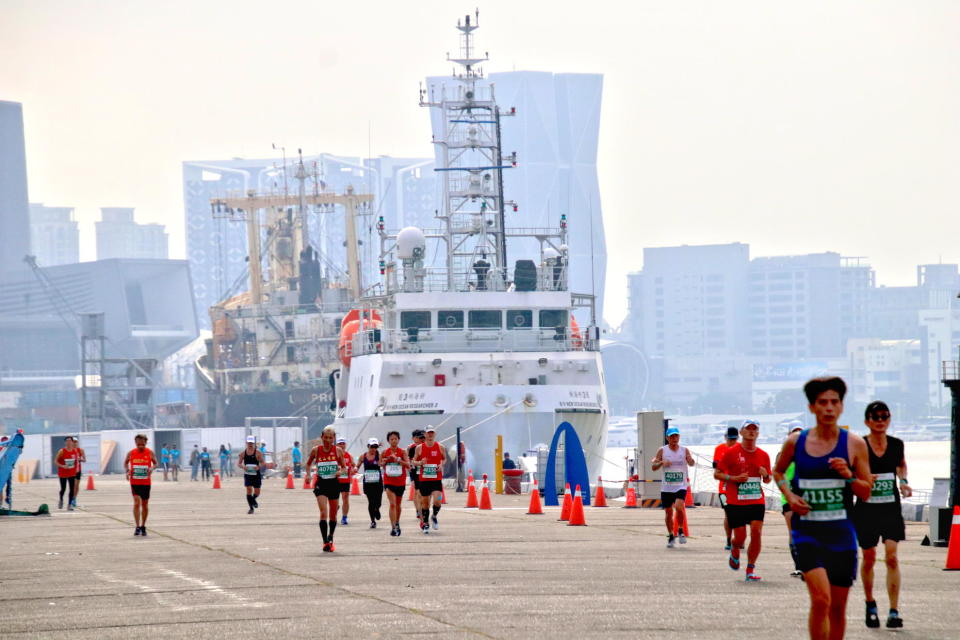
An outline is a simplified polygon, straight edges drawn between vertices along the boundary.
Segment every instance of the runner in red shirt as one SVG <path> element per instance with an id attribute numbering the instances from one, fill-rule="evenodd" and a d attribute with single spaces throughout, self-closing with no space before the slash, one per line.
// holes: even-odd
<path id="1" fill-rule="evenodd" d="M 148 503 L 150 496 L 152 472 L 158 465 L 158 461 L 152 450 L 146 447 L 147 435 L 137 434 L 135 438 L 136 447 L 129 452 L 125 458 L 124 465 L 131 488 L 134 502 L 133 511 L 136 526 L 134 535 L 147 536 L 145 524 L 148 514 Z"/>
<path id="2" fill-rule="evenodd" d="M 74 510 L 76 495 L 76 485 L 74 481 L 79 465 L 80 451 L 76 448 L 74 440 L 68 435 L 64 440 L 64 447 L 59 450 L 55 459 L 55 463 L 60 486 L 58 508 L 63 510 L 63 493 L 69 489 L 68 498 L 68 510 Z"/>
<path id="3" fill-rule="evenodd" d="M 335 550 L 333 538 L 337 522 L 337 513 L 340 494 L 340 485 L 338 476 L 346 466 L 341 450 L 335 445 L 336 433 L 332 426 L 326 426 L 322 432 L 321 437 L 321 444 L 313 448 L 307 460 L 308 467 L 315 463 L 316 480 L 313 492 L 316 498 L 320 514 L 319 527 L 322 535 L 324 552 L 331 552 Z"/>
<path id="4" fill-rule="evenodd" d="M 345 466 L 341 471 L 339 477 L 340 498 L 342 515 L 341 520 L 341 524 L 345 526 L 348 525 L 348 517 L 350 505 L 350 499 L 351 481 L 356 469 L 353 458 L 346 450 L 347 440 L 339 437 L 336 441 L 337 448 L 342 452 Z"/>
<path id="5" fill-rule="evenodd" d="M 411 467 L 406 451 L 399 446 L 400 435 L 398 431 L 390 431 L 387 435 L 389 447 L 382 452 L 380 459 L 380 463 L 383 470 L 384 486 L 387 493 L 391 526 L 390 536 L 394 537 L 402 535 L 399 523 L 403 496 L 405 491 L 407 470 Z"/>
<path id="6" fill-rule="evenodd" d="M 439 529 L 437 516 L 441 508 L 442 496 L 442 470 L 446 457 L 443 447 L 435 441 L 436 429 L 432 426 L 428 426 L 425 431 L 425 438 L 423 443 L 417 446 L 413 465 L 419 467 L 419 476 L 420 492 L 422 496 L 421 511 L 421 528 L 425 535 L 429 533 L 431 521 L 435 530 Z M 433 502 L 432 511 L 432 517 L 430 517 L 430 506 L 431 498 Z"/>
<path id="7" fill-rule="evenodd" d="M 731 426 L 727 429 L 726 436 L 726 440 L 715 448 L 713 459 L 713 468 L 716 470 L 720 461 L 729 449 L 737 445 L 737 441 L 739 437 L 739 432 L 737 427 Z M 731 531 L 726 511 L 727 505 L 725 491 L 725 483 L 722 479 L 719 483 L 718 493 L 721 505 L 724 511 L 724 519 L 723 524 L 726 537 L 726 541 L 725 550 L 729 552 L 732 548 L 731 541 Z"/>
<path id="8" fill-rule="evenodd" d="M 746 582 L 761 581 L 760 576 L 755 571 L 755 565 L 761 549 L 762 529 L 765 511 L 765 502 L 761 482 L 769 483 L 771 466 L 768 454 L 756 446 L 759 433 L 759 424 L 752 420 L 745 420 L 740 430 L 742 441 L 739 446 L 730 448 L 719 463 L 714 473 L 715 478 L 726 482 L 727 512 L 730 527 L 733 533 L 732 548 L 728 562 L 731 569 L 738 570 L 740 563 L 740 552 L 746 540 L 746 526 L 750 525 L 750 543 L 747 554 Z"/>

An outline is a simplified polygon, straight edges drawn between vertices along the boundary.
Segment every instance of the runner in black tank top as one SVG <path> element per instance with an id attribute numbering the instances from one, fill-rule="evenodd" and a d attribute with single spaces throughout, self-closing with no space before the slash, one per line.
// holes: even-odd
<path id="1" fill-rule="evenodd" d="M 259 505 L 257 499 L 260 494 L 262 482 L 262 471 L 265 466 L 263 455 L 256 447 L 256 436 L 247 436 L 246 447 L 239 455 L 238 465 L 243 473 L 246 498 L 248 505 L 248 514 L 253 514 Z"/>
<path id="2" fill-rule="evenodd" d="M 359 465 L 363 478 L 363 489 L 368 501 L 368 512 L 371 520 L 370 528 L 376 528 L 377 522 L 381 517 L 380 511 L 384 487 L 380 463 L 379 448 L 380 444 L 377 438 L 370 438 L 367 443 L 368 451 L 359 458 Z"/>
<path id="3" fill-rule="evenodd" d="M 854 512 L 854 521 L 857 532 L 858 542 L 863 554 L 861 573 L 866 603 L 865 623 L 868 628 L 880 627 L 877 605 L 873 595 L 874 571 L 877 544 L 882 539 L 884 545 L 887 574 L 886 582 L 890 608 L 886 624 L 887 628 L 902 628 L 903 622 L 899 615 L 898 603 L 901 578 L 897 555 L 897 543 L 905 539 L 905 527 L 901 509 L 900 496 L 909 497 L 912 493 L 906 479 L 907 473 L 903 441 L 887 434 L 891 416 L 888 405 L 878 401 L 868 405 L 865 412 L 865 423 L 871 431 L 866 438 L 871 473 L 874 477 L 874 484 L 869 498 L 865 500 L 858 499 Z M 899 492 L 897 485 L 898 477 L 900 481 Z"/>

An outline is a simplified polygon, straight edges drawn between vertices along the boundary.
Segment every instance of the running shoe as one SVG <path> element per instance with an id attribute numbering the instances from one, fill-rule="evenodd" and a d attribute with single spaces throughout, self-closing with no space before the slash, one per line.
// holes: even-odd
<path id="1" fill-rule="evenodd" d="M 73 511 L 74 509 L 73 503 L 72 502 L 68 502 L 67 510 L 69 511 Z"/>
<path id="2" fill-rule="evenodd" d="M 673 535 L 670 535 L 667 542 L 666 547 L 669 548 L 674 548 L 675 544 L 675 539 Z"/>
<path id="3" fill-rule="evenodd" d="M 254 498 L 252 505 L 254 508 L 258 508 L 259 506 L 258 501 L 255 499 Z"/>
<path id="4" fill-rule="evenodd" d="M 141 529 L 141 534 L 139 534 L 143 537 L 146 537 L 147 535 L 147 531 L 145 526 L 142 526 Z"/>
<path id="5" fill-rule="evenodd" d="M 61 497 L 58 502 L 58 509 L 63 509 L 63 498 Z"/>
<path id="6" fill-rule="evenodd" d="M 377 528 L 377 524 L 376 521 L 371 521 L 370 526 L 371 529 L 373 529 Z"/>
<path id="7" fill-rule="evenodd" d="M 734 557 L 731 552 L 728 559 L 728 565 L 731 569 L 735 571 L 739 570 L 740 566 L 740 560 L 738 557 Z"/>
<path id="8" fill-rule="evenodd" d="M 792 577 L 801 578 L 802 580 L 803 574 L 800 570 L 796 569 L 790 573 L 791 578 Z"/>
<path id="9" fill-rule="evenodd" d="M 346 526 L 348 525 L 348 520 L 347 516 L 342 516 L 341 521 L 341 525 Z"/>
<path id="10" fill-rule="evenodd" d="M 876 602 L 866 602 L 865 619 L 865 623 L 868 628 L 879 628 L 880 624 Z"/>
<path id="11" fill-rule="evenodd" d="M 438 525 L 438 520 L 436 515 L 431 516 L 431 522 L 434 530 L 438 530 L 439 526 Z"/>
<path id="12" fill-rule="evenodd" d="M 137 536 L 141 535 L 140 534 L 140 527 L 138 526 L 136 527 L 135 528 L 134 535 Z"/>
<path id="13" fill-rule="evenodd" d="M 398 538 L 401 534 L 401 529 L 399 525 L 399 523 L 396 527 L 396 536 L 398 536 Z"/>
<path id="14" fill-rule="evenodd" d="M 335 550 L 335 546 L 333 542 L 332 541 L 328 543 L 329 545 L 329 550 L 330 552 L 334 552 Z"/>
<path id="15" fill-rule="evenodd" d="M 398 535 L 397 532 L 396 528 L 391 528 L 389 536 L 394 537 Z"/>
<path id="16" fill-rule="evenodd" d="M 745 577 L 745 581 L 748 582 L 758 582 L 762 580 L 762 579 L 758 574 L 754 573 L 747 573 Z"/>
<path id="17" fill-rule="evenodd" d="M 686 536 L 683 532 L 679 532 L 679 543 L 682 544 L 686 544 L 687 540 Z"/>
<path id="18" fill-rule="evenodd" d="M 251 506 L 248 510 L 247 514 L 254 514 L 255 511 L 253 507 Z"/>
<path id="19" fill-rule="evenodd" d="M 327 542 L 325 543 L 324 543 L 322 548 L 323 552 L 333 552 L 332 543 Z"/>
<path id="20" fill-rule="evenodd" d="M 903 628 L 903 619 L 899 615 L 898 611 L 891 609 L 888 615 L 886 623 L 886 628 Z"/>
<path id="21" fill-rule="evenodd" d="M 421 528 L 424 534 L 427 535 L 429 534 L 430 527 L 429 523 L 424 522 L 421 526 Z"/>
<path id="22" fill-rule="evenodd" d="M 725 544 L 724 550 L 728 551 L 732 550 L 732 545 L 730 541 L 727 541 L 726 546 Z"/>

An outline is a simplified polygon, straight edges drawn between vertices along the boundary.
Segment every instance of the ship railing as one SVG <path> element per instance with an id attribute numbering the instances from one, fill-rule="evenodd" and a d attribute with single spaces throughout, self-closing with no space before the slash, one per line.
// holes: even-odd
<path id="1" fill-rule="evenodd" d="M 451 273 L 445 268 L 429 268 L 404 272 L 400 278 L 387 280 L 388 292 L 451 292 L 530 291 L 567 291 L 567 273 L 568 269 L 566 265 L 541 265 L 528 272 L 522 272 L 518 275 L 516 270 L 508 270 L 505 277 L 500 269 L 492 268 L 487 270 L 474 268 L 467 270 L 452 271 L 452 278 L 447 276 Z"/>
<path id="2" fill-rule="evenodd" d="M 960 380 L 960 361 L 942 361 L 942 372 L 941 381 L 956 381 Z"/>
<path id="3" fill-rule="evenodd" d="M 513 330 L 495 329 L 411 329 L 402 330 L 388 330 L 376 329 L 360 332 L 354 336 L 351 351 L 352 355 L 380 353 L 438 353 L 461 352 L 535 352 L 598 351 L 598 341 L 590 336 L 593 332 L 586 330 L 571 331 L 565 328 L 553 329 L 517 329 Z"/>
<path id="4" fill-rule="evenodd" d="M 320 305 L 312 303 L 308 304 L 288 305 L 273 305 L 247 306 L 225 309 L 223 313 L 232 318 L 257 318 L 269 316 L 285 316 L 307 314 L 344 312 L 350 309 L 350 305 L 337 303 Z"/>

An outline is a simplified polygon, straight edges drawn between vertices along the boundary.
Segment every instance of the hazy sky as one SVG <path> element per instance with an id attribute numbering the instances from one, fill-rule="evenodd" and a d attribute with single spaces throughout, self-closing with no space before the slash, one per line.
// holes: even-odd
<path id="1" fill-rule="evenodd" d="M 493 58 L 485 69 L 604 73 L 599 168 L 608 250 L 607 318 L 617 324 L 626 310 L 624 273 L 642 268 L 641 247 L 738 241 L 750 243 L 753 256 L 834 250 L 848 256 L 868 256 L 883 284 L 912 284 L 917 262 L 960 262 L 958 199 L 960 179 L 960 2 L 881 1 L 855 2 L 584 2 L 512 0 L 480 3 L 479 46 Z M 428 113 L 416 105 L 419 80 L 450 70 L 443 57 L 458 44 L 451 25 L 477 3 L 413 2 L 142 0 L 90 1 L 0 0 L 0 98 L 24 103 L 30 200 L 76 208 L 81 223 L 96 220 L 99 206 L 136 206 L 139 221 L 167 224 L 173 257 L 184 257 L 181 161 L 271 154 L 271 142 L 306 151 L 366 156 L 370 126 L 373 154 L 432 156 Z M 82 258 L 94 258 L 92 224 L 84 230 Z"/>

